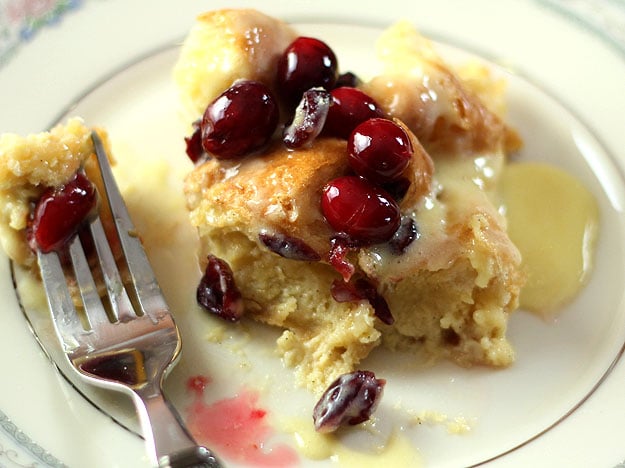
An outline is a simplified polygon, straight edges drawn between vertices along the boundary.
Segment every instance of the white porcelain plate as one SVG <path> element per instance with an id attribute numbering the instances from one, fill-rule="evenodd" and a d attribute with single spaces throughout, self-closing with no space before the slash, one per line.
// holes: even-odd
<path id="1" fill-rule="evenodd" d="M 476 56 L 487 61 L 508 81 L 509 122 L 518 129 L 525 142 L 521 158 L 551 162 L 577 176 L 594 194 L 600 207 L 601 223 L 594 275 L 579 297 L 550 322 L 521 311 L 512 316 L 509 335 L 517 351 L 517 362 L 507 370 L 465 369 L 446 363 L 422 369 L 408 357 L 377 350 L 363 365 L 389 381 L 373 430 L 357 430 L 342 434 L 335 458 L 312 460 L 321 454 L 305 435 L 314 398 L 296 385 L 273 351 L 277 331 L 246 323 L 232 327 L 202 313 L 193 303 L 198 274 L 193 247 L 194 234 L 183 218 L 167 219 L 169 209 L 182 214 L 181 178 L 191 167 L 184 154 L 185 122 L 181 121 L 170 75 L 178 50 L 173 38 L 182 38 L 199 6 L 181 1 L 180 8 L 154 1 L 155 27 L 142 15 L 141 2 L 86 4 L 43 42 L 26 45 L 0 75 L 0 91 L 13 116 L 1 115 L 1 131 L 37 131 L 68 115 L 80 115 L 90 124 L 108 128 L 119 165 L 118 174 L 132 212 L 148 246 L 167 246 L 152 250 L 152 261 L 183 332 L 183 360 L 167 381 L 167 389 L 182 415 L 206 430 L 220 426 L 221 439 L 232 438 L 229 449 L 215 442 L 229 466 L 277 463 L 310 466 L 401 464 L 407 466 L 534 465 L 615 466 L 625 455 L 616 433 L 625 411 L 625 372 L 619 359 L 625 343 L 625 235 L 624 136 L 618 125 L 624 102 L 625 61 L 601 40 L 534 3 L 512 2 L 461 4 L 429 6 L 420 3 L 395 1 L 384 7 L 351 14 L 356 2 L 330 8 L 329 2 L 318 2 L 313 11 L 300 4 L 264 7 L 266 12 L 289 19 L 303 34 L 319 36 L 334 47 L 343 69 L 366 74 L 376 37 L 390 22 L 406 16 L 437 41 L 440 53 L 451 62 Z M 23 466 L 35 459 L 39 466 L 143 466 L 147 464 L 129 402 L 69 383 L 41 352 L 16 301 L 9 266 L 2 261 L 1 285 L 6 302 L 0 344 L 4 362 L 0 409 L 0 466 Z M 106 33 L 94 34 L 93 49 L 98 54 L 51 60 L 41 55 L 53 45 L 66 46 L 68 55 L 106 24 Z M 51 335 L 46 315 L 29 314 L 35 331 L 45 342 Z M 188 383 L 195 376 L 209 379 L 203 395 L 198 395 Z M 242 410 L 244 424 L 236 430 L 227 427 L 234 410 Z M 116 31 L 106 20 L 123 11 Z M 157 191 L 145 178 L 159 178 L 163 190 Z M 28 293 L 24 299 L 28 308 L 38 298 Z M 133 30 L 146 28 L 145 38 L 134 37 Z M 263 446 L 251 449 L 244 444 L 252 439 Z M 476 14 L 477 7 L 490 9 L 486 17 Z M 303 437 L 309 445 L 296 450 Z"/>

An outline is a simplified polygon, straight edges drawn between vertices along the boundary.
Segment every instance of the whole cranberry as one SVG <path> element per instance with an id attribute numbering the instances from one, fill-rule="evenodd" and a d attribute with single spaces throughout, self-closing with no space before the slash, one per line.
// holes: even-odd
<path id="1" fill-rule="evenodd" d="M 278 106 L 275 98 L 269 88 L 261 82 L 247 80 L 237 82 L 207 106 L 201 122 L 202 147 L 209 153 L 219 159 L 225 159 L 234 158 L 248 154 L 263 147 L 269 140 L 277 127 L 279 116 Z"/>
<path id="2" fill-rule="evenodd" d="M 295 106 L 300 100 L 304 92 L 311 88 L 322 87 L 328 90 L 332 89 L 337 79 L 338 73 L 338 61 L 332 49 L 325 42 L 309 37 L 297 37 L 286 49 L 278 61 L 276 80 L 277 89 L 280 94 L 290 106 Z"/>
<path id="3" fill-rule="evenodd" d="M 38 249 L 45 253 L 61 249 L 74 236 L 88 216 L 97 205 L 97 192 L 94 185 L 82 172 L 78 172 L 73 178 L 64 185 L 47 189 L 42 195 L 35 206 L 27 231 L 27 236 L 30 247 L 34 250 Z"/>
<path id="4" fill-rule="evenodd" d="M 384 113 L 375 101 L 364 92 L 354 87 L 342 87 L 331 90 L 332 105 L 330 107 L 326 121 L 324 130 L 326 134 L 344 139 L 348 139 L 352 131 L 361 123 L 369 119 L 379 117 L 384 117 Z"/>
<path id="5" fill-rule="evenodd" d="M 362 245 L 368 245 L 388 241 L 397 230 L 400 224 L 400 211 L 398 205 L 387 192 L 363 178 L 356 176 L 342 176 L 331 181 L 325 185 L 322 191 L 321 208 L 324 216 L 333 229 L 340 233 L 344 233 L 352 240 Z"/>
<path id="6" fill-rule="evenodd" d="M 359 124 L 350 135 L 348 141 L 348 161 L 353 170 L 358 174 L 378 184 L 384 184 L 399 179 L 408 165 L 413 153 L 412 145 L 406 132 L 395 122 L 381 118 L 374 118 Z"/>
<path id="7" fill-rule="evenodd" d="M 244 310 L 244 306 L 240 291 L 236 284 L 232 270 L 227 262 L 213 255 L 209 255 L 207 259 L 207 265 L 196 290 L 196 297 L 198 304 L 208 311 L 218 316 L 227 321 L 236 322 L 243 316 Z"/>
<path id="8" fill-rule="evenodd" d="M 356 425 L 368 420 L 377 408 L 383 395 L 386 379 L 378 379 L 373 372 L 369 371 L 358 370 L 351 373 L 340 375 L 325 391 L 313 409 L 313 418 L 315 429 L 322 434 L 336 431 L 340 426 Z"/>

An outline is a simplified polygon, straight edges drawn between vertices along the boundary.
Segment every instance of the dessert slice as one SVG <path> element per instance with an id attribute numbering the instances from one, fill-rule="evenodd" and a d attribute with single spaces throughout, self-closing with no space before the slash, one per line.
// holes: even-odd
<path id="1" fill-rule="evenodd" d="M 362 89 L 408 138 L 411 156 L 408 165 L 391 182 L 354 176 L 353 142 L 324 133 L 293 151 L 277 138 L 249 156 L 223 159 L 220 155 L 199 163 L 186 179 L 185 190 L 192 223 L 199 231 L 203 259 L 214 255 L 229 263 L 249 317 L 282 328 L 277 345 L 287 365 L 293 366 L 301 383 L 319 392 L 340 375 L 353 371 L 372 349 L 382 343 L 394 350 L 424 351 L 433 358 L 445 357 L 465 366 L 477 364 L 504 366 L 512 362 L 515 354 L 505 335 L 508 316 L 516 307 L 523 279 L 519 271 L 520 255 L 506 234 L 505 220 L 493 202 L 500 171 L 518 141 L 496 113 L 488 109 L 468 81 L 463 81 L 437 57 L 428 42 L 404 26 L 390 30 L 381 41 L 387 66 L 384 74 L 362 85 Z M 237 15 L 242 14 L 249 20 L 257 12 L 229 10 L 212 15 L 234 23 L 201 20 L 209 38 L 232 33 Z M 206 58 L 182 54 L 176 69 L 194 73 L 194 61 L 208 62 L 221 44 L 208 39 L 201 48 Z M 350 186 L 345 205 L 357 207 L 341 219 L 342 207 L 331 216 L 321 200 Z M 495 100 L 499 88 L 490 80 L 480 81 L 479 94 Z M 229 49 L 231 64 L 246 61 L 245 49 Z M 376 215 L 395 203 L 396 214 L 367 225 Z M 264 33 L 282 36 L 284 24 L 274 22 L 275 28 Z M 241 72 L 247 80 L 267 80 L 260 74 L 247 75 L 247 65 Z M 197 130 L 205 137 L 213 129 L 213 121 Z M 369 210 L 371 200 L 383 202 L 385 208 Z M 376 235 L 358 234 L 354 225 Z M 194 48 L 199 48 L 196 34 L 190 35 Z M 210 103 L 198 99 L 198 110 Z M 394 223 L 389 236 L 384 223 Z M 297 113 L 294 122 L 307 120 Z M 265 85 L 274 86 L 272 78 Z"/>

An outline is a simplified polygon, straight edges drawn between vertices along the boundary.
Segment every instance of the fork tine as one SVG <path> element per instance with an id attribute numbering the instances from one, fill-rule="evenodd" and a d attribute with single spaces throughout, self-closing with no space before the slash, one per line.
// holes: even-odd
<path id="1" fill-rule="evenodd" d="M 155 321 L 159 320 L 154 315 L 155 311 L 167 310 L 167 306 L 164 300 L 155 276 L 136 231 L 113 175 L 106 153 L 99 135 L 94 131 L 92 137 L 110 209 L 114 219 L 121 246 L 125 256 L 130 274 L 132 278 L 138 301 L 144 314 L 149 316 Z"/>
<path id="2" fill-rule="evenodd" d="M 103 306 L 89 265 L 80 240 L 80 236 L 75 236 L 69 246 L 69 251 L 72 261 L 75 276 L 85 312 L 89 324 L 92 329 L 103 323 L 110 321 Z"/>
<path id="3" fill-rule="evenodd" d="M 132 304 L 125 288 L 112 252 L 104 231 L 99 215 L 90 225 L 92 236 L 98 257 L 100 261 L 100 265 L 113 313 L 114 319 L 124 321 L 136 317 Z"/>
<path id="4" fill-rule="evenodd" d="M 78 346 L 75 337 L 81 335 L 85 331 L 74 305 L 65 281 L 64 271 L 57 253 L 56 252 L 44 253 L 38 250 L 37 254 L 42 280 L 46 294 L 49 308 L 53 315 L 53 322 L 57 331 L 57 335 L 62 339 L 64 350 L 69 352 Z"/>

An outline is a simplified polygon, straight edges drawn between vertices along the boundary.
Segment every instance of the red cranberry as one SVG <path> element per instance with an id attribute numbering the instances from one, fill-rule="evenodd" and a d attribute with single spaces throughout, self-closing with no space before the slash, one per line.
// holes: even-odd
<path id="1" fill-rule="evenodd" d="M 355 302 L 367 299 L 366 298 L 366 295 L 351 282 L 347 282 L 337 279 L 332 282 L 330 291 L 332 296 L 335 301 L 340 303 L 349 302 Z"/>
<path id="2" fill-rule="evenodd" d="M 36 205 L 27 230 L 27 235 L 30 247 L 34 250 L 38 249 L 45 253 L 61 249 L 77 232 L 97 204 L 97 193 L 95 187 L 83 173 L 79 172 L 72 179 L 62 186 L 47 189 L 42 195 Z"/>
<path id="3" fill-rule="evenodd" d="M 330 106 L 330 94 L 322 88 L 314 88 L 305 91 L 299 104 L 295 111 L 294 117 L 292 123 L 284 129 L 283 136 L 283 140 L 287 148 L 294 149 L 310 145 L 323 129 Z"/>
<path id="4" fill-rule="evenodd" d="M 325 43 L 317 39 L 308 37 L 299 37 L 290 44 L 280 58 L 277 69 L 276 84 L 280 94 L 288 104 L 293 106 L 299 102 L 303 93 L 310 88 L 322 87 L 328 90 L 332 89 L 337 79 L 338 61 L 332 49 Z"/>
<path id="5" fill-rule="evenodd" d="M 196 292 L 196 298 L 198 303 L 208 311 L 226 320 L 233 322 L 238 321 L 242 316 L 244 312 L 244 307 L 240 292 L 234 280 L 233 272 L 227 262 L 213 255 L 209 255 L 205 272 L 201 279 Z"/>
<path id="6" fill-rule="evenodd" d="M 331 90 L 332 102 L 324 129 L 327 134 L 341 138 L 348 139 L 352 131 L 361 123 L 369 119 L 379 117 L 384 117 L 384 113 L 375 101 L 361 90 L 351 87 L 342 87 Z"/>
<path id="7" fill-rule="evenodd" d="M 194 164 L 201 160 L 207 155 L 202 145 L 202 141 L 201 126 L 200 127 L 201 120 L 196 120 L 198 121 L 193 122 L 193 133 L 189 136 L 184 138 L 185 142 L 185 150 L 187 155 Z"/>
<path id="8" fill-rule="evenodd" d="M 220 159 L 225 159 L 239 157 L 259 149 L 267 143 L 277 127 L 279 116 L 278 106 L 272 92 L 265 84 L 255 81 L 241 81 L 236 83 L 208 105 L 201 122 L 202 140 L 202 146 L 209 153 Z"/>
<path id="9" fill-rule="evenodd" d="M 342 375 L 327 388 L 313 410 L 313 418 L 315 429 L 319 432 L 326 433 L 336 431 L 341 425 L 356 425 L 368 420 L 379 404 L 383 394 L 383 390 L 386 383 L 385 379 L 377 379 L 373 372 L 361 370 Z"/>
<path id="10" fill-rule="evenodd" d="M 348 159 L 351 167 L 358 174 L 378 184 L 384 184 L 400 178 L 407 167 L 413 154 L 412 144 L 406 132 L 398 125 L 390 120 L 379 118 L 373 118 L 358 125 L 351 134 L 348 140 Z"/>
<path id="11" fill-rule="evenodd" d="M 331 286 L 331 296 L 338 302 L 354 302 L 362 300 L 367 300 L 372 307 L 376 316 L 385 324 L 390 325 L 394 324 L 394 318 L 386 301 L 371 281 L 365 278 L 360 278 L 350 284 L 340 280 L 334 280 Z"/>
<path id="12" fill-rule="evenodd" d="M 342 276 L 344 281 L 347 283 L 355 272 L 355 267 L 349 260 L 347 257 L 348 253 L 358 248 L 358 244 L 355 243 L 344 234 L 340 234 L 332 237 L 328 261 L 331 266 Z"/>
<path id="13" fill-rule="evenodd" d="M 354 87 L 358 86 L 362 82 L 359 77 L 352 72 L 347 72 L 339 75 L 335 84 L 335 88 L 343 87 L 347 86 L 348 87 Z"/>
<path id="14" fill-rule="evenodd" d="M 368 245 L 388 241 L 398 229 L 400 222 L 400 211 L 397 204 L 388 193 L 363 178 L 355 176 L 343 176 L 333 180 L 324 187 L 322 192 L 321 209 L 326 219 L 335 231 L 346 234 L 351 239 L 363 245 Z"/>
<path id="15" fill-rule="evenodd" d="M 404 198 L 408 191 L 411 185 L 411 181 L 406 177 L 402 176 L 389 183 L 383 184 L 382 186 L 396 201 L 400 202 Z"/>
<path id="16" fill-rule="evenodd" d="M 390 240 L 389 245 L 391 252 L 396 255 L 400 255 L 404 253 L 412 242 L 418 238 L 420 234 L 416 223 L 412 217 L 408 216 L 402 216 L 399 228 L 398 229 Z"/>
<path id="17" fill-rule="evenodd" d="M 259 235 L 259 240 L 271 251 L 285 258 L 294 260 L 309 261 L 315 262 L 320 260 L 321 256 L 311 247 L 302 240 L 301 239 L 285 235 L 280 233 L 270 234 L 266 232 L 261 232 Z"/>

